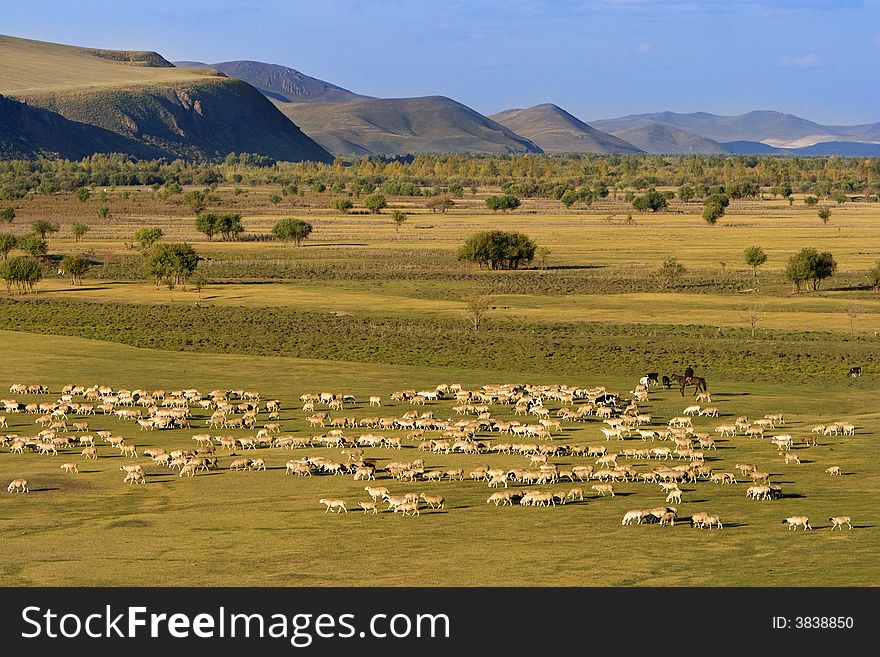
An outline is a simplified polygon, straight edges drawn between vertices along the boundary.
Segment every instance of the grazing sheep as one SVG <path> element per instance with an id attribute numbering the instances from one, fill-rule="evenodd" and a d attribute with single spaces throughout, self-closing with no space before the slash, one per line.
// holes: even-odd
<path id="1" fill-rule="evenodd" d="M 341 513 L 343 512 L 347 513 L 346 504 L 345 500 L 333 499 L 327 499 L 321 498 L 317 503 L 326 505 L 325 513 L 332 511 Z"/>
<path id="2" fill-rule="evenodd" d="M 828 520 L 832 522 L 832 530 L 836 527 L 842 530 L 843 524 L 847 524 L 850 530 L 853 528 L 851 522 L 851 517 L 847 516 L 840 516 L 836 517 L 829 517 Z"/>
<path id="3" fill-rule="evenodd" d="M 445 504 L 445 497 L 441 495 L 430 495 L 423 493 L 419 496 L 430 508 L 435 509 L 433 508 L 443 509 Z"/>
<path id="4" fill-rule="evenodd" d="M 138 483 L 145 484 L 146 482 L 143 469 L 141 465 L 133 465 L 129 466 L 121 466 L 120 470 L 126 473 L 123 483 Z"/>
<path id="5" fill-rule="evenodd" d="M 571 488 L 566 494 L 566 500 L 574 500 L 576 497 L 579 501 L 583 501 L 584 497 L 583 496 L 583 488 Z"/>
<path id="6" fill-rule="evenodd" d="M 378 514 L 378 506 L 376 501 L 372 501 L 368 502 L 359 502 L 359 507 L 363 509 L 365 514 L 372 512 L 374 514 Z"/>
<path id="7" fill-rule="evenodd" d="M 89 447 L 85 447 L 81 452 L 81 456 L 87 459 L 93 460 L 97 460 L 98 456 L 97 455 L 97 449 L 93 445 Z"/>
<path id="8" fill-rule="evenodd" d="M 839 476 L 841 475 L 841 471 L 840 466 L 832 466 L 828 468 L 827 468 L 824 472 L 832 476 Z"/>
<path id="9" fill-rule="evenodd" d="M 596 491 L 599 495 L 604 496 L 607 492 L 613 497 L 615 496 L 612 484 L 598 484 L 591 486 L 592 490 Z"/>
<path id="10" fill-rule="evenodd" d="M 707 526 L 711 529 L 713 525 L 720 529 L 722 528 L 722 523 L 719 515 L 712 515 L 706 514 L 703 520 L 700 525 L 701 529 Z"/>
<path id="11" fill-rule="evenodd" d="M 783 520 L 782 523 L 789 525 L 789 530 L 794 529 L 799 526 L 803 526 L 804 530 L 812 529 L 809 523 L 809 518 L 806 516 L 793 516 Z"/>
<path id="12" fill-rule="evenodd" d="M 77 474 L 79 473 L 77 464 L 73 463 L 65 463 L 61 465 L 61 469 L 66 473 L 70 473 Z"/>
<path id="13" fill-rule="evenodd" d="M 643 510 L 632 510 L 627 512 L 624 516 L 622 520 L 622 525 L 626 526 L 631 525 L 635 520 L 637 525 L 641 523 L 643 516 Z"/>
<path id="14" fill-rule="evenodd" d="M 681 503 L 682 493 L 681 489 L 676 489 L 670 491 L 665 499 L 667 503 L 675 502 L 676 503 Z"/>
<path id="15" fill-rule="evenodd" d="M 674 526 L 677 518 L 677 514 L 673 512 L 665 512 L 660 516 L 659 523 L 661 526 L 665 525 Z"/>
<path id="16" fill-rule="evenodd" d="M 496 492 L 489 496 L 486 503 L 493 503 L 497 506 L 502 505 L 512 505 L 512 493 L 508 492 Z"/>
<path id="17" fill-rule="evenodd" d="M 785 452 L 783 454 L 784 459 L 784 463 L 787 464 L 792 462 L 800 464 L 800 460 L 797 454 Z"/>
<path id="18" fill-rule="evenodd" d="M 249 462 L 253 470 L 266 470 L 265 460 L 259 457 L 258 459 L 253 459 Z"/>
<path id="19" fill-rule="evenodd" d="M 366 486 L 364 489 L 371 498 L 375 501 L 380 498 L 388 496 L 389 492 L 387 488 L 383 487 L 374 487 Z"/>
<path id="20" fill-rule="evenodd" d="M 404 516 L 408 515 L 415 516 L 421 515 L 420 514 L 418 502 L 405 502 L 395 506 L 394 511 L 396 514 L 400 510 Z"/>
<path id="21" fill-rule="evenodd" d="M 17 492 L 23 493 L 25 492 L 29 492 L 28 481 L 24 479 L 16 479 L 11 481 L 7 488 L 8 493 Z"/>
<path id="22" fill-rule="evenodd" d="M 240 458 L 232 461 L 229 467 L 230 470 L 246 470 L 250 469 L 251 461 L 247 458 Z"/>

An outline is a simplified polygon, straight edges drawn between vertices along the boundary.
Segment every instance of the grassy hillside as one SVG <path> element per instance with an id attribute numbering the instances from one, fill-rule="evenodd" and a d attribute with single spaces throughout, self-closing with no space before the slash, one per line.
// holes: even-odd
<path id="1" fill-rule="evenodd" d="M 532 142 L 462 104 L 441 96 L 419 98 L 373 99 L 342 103 L 275 103 L 279 108 L 317 142 L 335 154 L 401 154 L 423 152 L 437 152 L 538 153 L 542 150 Z"/>
<path id="2" fill-rule="evenodd" d="M 558 106 L 551 104 L 543 104 L 531 108 L 507 110 L 489 117 L 513 131 L 531 140 L 545 152 L 610 153 L 639 153 L 640 149 L 619 138 L 596 129 L 573 116 Z"/>
<path id="3" fill-rule="evenodd" d="M 160 156 L 196 159 L 221 157 L 230 152 L 255 152 L 286 160 L 329 160 L 329 155 L 275 109 L 265 97 L 246 83 L 228 78 L 208 69 L 182 69 L 171 66 L 157 54 L 92 50 L 0 36 L 0 54 L 4 65 L 0 69 L 0 93 L 27 101 L 30 105 L 54 112 L 70 120 L 112 132 L 139 143 L 135 146 L 121 141 L 119 150 L 139 157 L 147 153 Z M 88 153 L 102 150 L 100 143 L 94 148 L 87 135 L 72 130 L 58 135 L 59 140 L 70 142 L 68 150 Z"/>

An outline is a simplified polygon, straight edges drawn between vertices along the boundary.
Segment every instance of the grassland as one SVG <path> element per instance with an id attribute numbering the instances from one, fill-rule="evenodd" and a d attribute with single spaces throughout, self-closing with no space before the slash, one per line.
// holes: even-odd
<path id="1" fill-rule="evenodd" d="M 326 496 L 363 499 L 362 485 L 348 477 L 288 478 L 282 468 L 288 457 L 336 453 L 332 450 L 258 450 L 270 468 L 265 472 L 218 472 L 182 479 L 162 468 L 148 465 L 146 486 L 123 486 L 118 468 L 124 461 L 102 446 L 98 462 L 82 462 L 80 475 L 63 475 L 58 467 L 72 456 L 0 455 L 1 479 L 23 476 L 32 481 L 29 495 L 3 495 L 0 529 L 5 538 L 0 584 L 171 585 L 492 585 L 870 585 L 877 581 L 877 531 L 873 521 L 878 480 L 876 434 L 880 417 L 872 407 L 873 390 L 862 387 L 827 388 L 718 380 L 712 387 L 725 416 L 784 411 L 787 431 L 801 436 L 812 423 L 848 418 L 860 428 L 854 438 L 822 438 L 818 447 L 798 449 L 803 464 L 783 466 L 772 444 L 740 437 L 721 442 L 707 463 L 717 470 L 732 470 L 735 463 L 753 461 L 768 468 L 787 496 L 771 503 L 745 500 L 743 484 L 723 487 L 706 482 L 686 486 L 682 515 L 707 509 L 723 516 L 725 529 L 699 531 L 681 523 L 672 528 L 652 526 L 621 527 L 619 519 L 627 509 L 663 504 L 656 484 L 618 484 L 615 499 L 587 496 L 586 501 L 548 509 L 488 506 L 485 482 L 391 483 L 393 489 L 444 493 L 449 503 L 446 512 L 425 511 L 416 519 L 395 514 L 330 516 L 322 513 L 316 499 Z M 387 394 L 400 387 L 459 382 L 466 386 L 505 381 L 560 382 L 559 377 L 516 371 L 388 366 L 268 357 L 177 354 L 77 339 L 2 332 L 4 370 L 17 380 L 47 383 L 56 391 L 67 382 L 101 382 L 116 386 L 252 387 L 284 400 L 283 424 L 292 435 L 310 435 L 301 411 L 291 409 L 302 392 L 331 389 L 356 395 Z M 139 446 L 189 447 L 192 431 L 144 432 L 99 415 L 90 424 L 122 433 Z M 427 455 L 428 467 L 470 467 L 486 462 L 522 467 L 522 456 Z M 681 411 L 682 399 L 673 391 L 654 393 L 646 410 L 663 418 Z M 598 443 L 598 420 L 567 426 L 562 442 Z M 587 371 L 570 384 L 601 384 L 623 391 L 632 381 Z M 817 531 L 789 533 L 781 523 L 783 516 L 809 514 Z M 368 450 L 368 456 L 383 460 L 425 457 L 407 442 L 403 451 Z M 857 529 L 832 534 L 824 517 L 851 514 Z M 27 431 L 34 416 L 13 415 L 9 431 Z M 840 464 L 846 475 L 832 479 L 822 472 L 830 464 Z M 383 415 L 398 415 L 412 407 L 407 404 L 383 408 Z M 371 413 L 363 402 L 345 412 L 361 417 Z M 445 417 L 451 404 L 441 402 L 427 409 Z"/>
<path id="2" fill-rule="evenodd" d="M 850 419 L 859 429 L 854 437 L 824 437 L 817 447 L 796 447 L 803 464 L 785 465 L 768 442 L 740 437 L 720 442 L 706 463 L 719 472 L 745 461 L 765 466 L 787 495 L 778 501 L 754 502 L 744 497 L 744 485 L 686 484 L 681 516 L 705 509 L 723 516 L 724 530 L 619 525 L 624 511 L 663 504 L 655 484 L 618 483 L 619 494 L 549 509 L 487 506 L 485 482 L 391 483 L 392 489 L 443 493 L 449 508 L 417 517 L 324 514 L 316 500 L 325 496 L 362 500 L 362 485 L 348 477 L 289 478 L 282 467 L 290 457 L 336 453 L 331 450 L 258 450 L 269 471 L 236 473 L 224 469 L 189 479 L 148 464 L 147 486 L 123 486 L 120 459 L 104 446 L 99 461 L 84 463 L 70 452 L 54 457 L 0 453 L 0 482 L 23 476 L 32 481 L 33 494 L 0 496 L 4 554 L 0 584 L 387 585 L 870 585 L 876 583 L 877 432 L 880 426 L 876 405 L 880 304 L 865 275 L 880 253 L 876 203 L 846 203 L 825 227 L 801 202 L 735 201 L 720 225 L 708 228 L 698 216 L 699 207 L 675 203 L 668 215 L 636 215 L 629 225 L 623 200 L 599 200 L 588 210 L 565 211 L 546 199 L 528 199 L 517 213 L 495 216 L 479 209 L 490 188 L 459 200 L 449 215 L 429 214 L 411 199 L 390 199 L 410 216 L 398 232 L 387 215 L 340 215 L 329 210 L 331 195 L 296 195 L 277 208 L 267 199 L 281 190 L 268 185 L 233 194 L 233 187 L 219 187 L 222 208 L 243 213 L 247 233 L 265 235 L 280 216 L 302 216 L 316 227 L 302 248 L 266 241 L 210 242 L 193 232 L 191 212 L 176 198 L 161 198 L 147 189 L 95 191 L 85 204 L 65 193 L 17 202 L 12 231 L 20 234 L 36 218 L 48 217 L 62 226 L 50 240 L 51 253 L 84 252 L 98 262 L 80 286 L 49 275 L 34 296 L 0 299 L 0 390 L 16 382 L 48 383 L 56 393 L 66 383 L 143 387 L 253 388 L 282 401 L 285 433 L 312 435 L 297 404 L 300 394 L 325 390 L 354 394 L 359 401 L 345 415 L 376 415 L 364 403 L 368 395 L 456 382 L 468 387 L 509 382 L 603 385 L 626 394 L 645 371 L 669 372 L 693 363 L 706 378 L 723 418 L 696 422 L 704 430 L 742 415 L 786 414 L 785 432 L 800 438 L 815 424 Z M 142 279 L 138 252 L 126 246 L 139 226 L 161 226 L 170 240 L 190 240 L 202 255 L 208 282 L 202 290 L 157 288 Z M 494 228 L 521 230 L 552 251 L 543 266 L 515 272 L 489 272 L 457 261 L 454 253 L 466 234 Z M 806 245 L 833 252 L 841 270 L 817 292 L 792 295 L 781 271 L 788 256 Z M 403 451 L 367 450 L 382 462 L 426 457 L 430 468 L 470 468 L 482 462 L 522 468 L 525 458 L 505 455 L 427 455 L 406 442 Z M 139 446 L 191 447 L 190 431 L 137 432 L 135 425 L 99 416 L 89 421 L 122 434 Z M 491 292 L 494 308 L 478 332 L 462 316 L 464 296 Z M 674 391 L 658 391 L 644 408 L 663 424 L 687 403 Z M 673 289 L 660 289 L 653 269 L 671 254 L 689 269 Z M 565 424 L 563 443 L 602 443 L 598 421 Z M 756 281 L 741 254 L 752 243 L 770 255 Z M 816 532 L 787 532 L 780 520 L 795 513 L 811 516 Z M 825 517 L 851 514 L 857 529 L 831 533 Z M 33 433 L 33 415 L 9 415 L 10 432 Z M 81 244 L 67 237 L 75 219 L 93 227 Z M 754 338 L 746 315 L 755 303 L 762 309 Z M 62 475 L 60 462 L 80 460 L 81 475 Z M 441 417 L 455 416 L 448 401 L 425 407 Z M 855 301 L 863 311 L 851 326 L 843 310 Z M 389 417 L 412 409 L 405 404 L 380 409 Z M 828 465 L 842 465 L 845 477 L 825 476 Z M 852 364 L 863 367 L 861 380 L 845 377 Z M 93 219 L 101 205 L 112 209 L 109 219 Z M 492 415 L 512 417 L 510 408 L 498 407 Z"/>

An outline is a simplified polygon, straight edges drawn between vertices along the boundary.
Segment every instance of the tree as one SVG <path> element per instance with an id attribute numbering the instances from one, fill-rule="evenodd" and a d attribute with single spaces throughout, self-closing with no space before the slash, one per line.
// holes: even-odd
<path id="1" fill-rule="evenodd" d="M 789 258 L 786 267 L 786 276 L 793 285 L 795 293 L 799 293 L 803 284 L 809 282 L 813 291 L 818 290 L 822 280 L 831 276 L 836 272 L 838 265 L 829 251 L 820 253 L 814 248 L 806 248 Z"/>
<path id="2" fill-rule="evenodd" d="M 465 305 L 465 309 L 464 313 L 476 332 L 479 328 L 486 315 L 492 306 L 492 297 L 487 295 L 473 294 L 464 299 Z"/>
<path id="3" fill-rule="evenodd" d="M 109 208 L 105 206 L 103 206 L 98 209 L 97 213 L 100 218 L 105 219 L 109 217 L 111 213 Z"/>
<path id="4" fill-rule="evenodd" d="M 824 223 L 822 224 L 827 224 L 830 219 L 832 213 L 830 208 L 822 207 L 817 212 L 818 218 Z"/>
<path id="5" fill-rule="evenodd" d="M 83 237 L 90 231 L 90 227 L 87 225 L 77 221 L 74 221 L 71 225 L 71 233 L 74 238 L 75 242 L 80 242 Z"/>
<path id="6" fill-rule="evenodd" d="M 80 202 L 84 203 L 90 198 L 91 194 L 90 188 L 82 187 L 76 190 L 75 194 L 77 198 Z"/>
<path id="7" fill-rule="evenodd" d="M 849 322 L 851 335 L 854 335 L 854 323 L 858 317 L 865 312 L 863 307 L 856 302 L 851 302 L 845 307 L 844 312 Z"/>
<path id="8" fill-rule="evenodd" d="M 380 193 L 376 192 L 366 196 L 363 200 L 363 204 L 365 208 L 369 209 L 372 213 L 377 214 L 381 213 L 381 210 L 388 206 L 385 196 Z"/>
<path id="9" fill-rule="evenodd" d="M 667 209 L 668 205 L 668 200 L 666 195 L 652 188 L 643 195 L 633 198 L 632 203 L 633 207 L 641 212 L 649 210 L 656 212 Z"/>
<path id="10" fill-rule="evenodd" d="M 313 230 L 313 225 L 300 219 L 292 218 L 285 218 L 278 221 L 274 226 L 272 230 L 273 235 L 278 239 L 285 241 L 293 241 L 297 247 L 300 246 L 301 241 L 308 238 Z"/>
<path id="11" fill-rule="evenodd" d="M 678 261 L 676 257 L 668 256 L 663 262 L 657 270 L 656 275 L 660 282 L 661 288 L 666 289 L 674 287 L 682 274 L 686 273 L 686 268 Z"/>
<path id="12" fill-rule="evenodd" d="M 521 204 L 520 199 L 513 195 L 509 194 L 505 194 L 500 196 L 491 196 L 486 199 L 485 202 L 486 207 L 494 212 L 501 210 L 504 214 L 509 210 L 516 210 Z"/>
<path id="13" fill-rule="evenodd" d="M 427 202 L 426 207 L 434 213 L 439 212 L 444 214 L 456 204 L 451 197 L 445 195 L 432 198 L 432 199 Z"/>
<path id="14" fill-rule="evenodd" d="M 136 230 L 134 234 L 134 240 L 138 243 L 141 250 L 145 251 L 149 249 L 159 240 L 164 236 L 164 232 L 161 228 L 155 227 L 141 227 Z"/>
<path id="15" fill-rule="evenodd" d="M 679 199 L 685 203 L 687 203 L 695 197 L 695 191 L 693 187 L 689 185 L 684 185 L 679 188 L 678 193 Z"/>
<path id="16" fill-rule="evenodd" d="M 185 284 L 198 265 L 199 257 L 194 248 L 187 243 L 156 243 L 144 257 L 144 271 L 147 276 L 155 280 L 157 290 L 163 282 L 171 289 L 180 284 Z"/>
<path id="17" fill-rule="evenodd" d="M 32 229 L 33 233 L 38 235 L 42 240 L 46 239 L 47 234 L 55 233 L 59 231 L 60 229 L 58 225 L 46 220 L 41 219 L 32 223 Z"/>
<path id="18" fill-rule="evenodd" d="M 333 202 L 333 207 L 338 211 L 343 214 L 347 214 L 354 206 L 353 202 L 347 198 L 336 198 Z"/>
<path id="19" fill-rule="evenodd" d="M 812 207 L 812 206 L 816 206 L 818 203 L 818 198 L 814 196 L 805 196 L 804 201 L 805 205 Z"/>
<path id="20" fill-rule="evenodd" d="M 269 198 L 270 203 L 277 206 L 281 201 L 282 197 L 276 194 L 272 194 Z"/>
<path id="21" fill-rule="evenodd" d="M 536 259 L 537 259 L 539 268 L 542 270 L 546 269 L 549 258 L 551 254 L 551 250 L 546 247 L 539 247 L 536 251 Z"/>
<path id="22" fill-rule="evenodd" d="M 869 272 L 869 280 L 871 284 L 872 288 L 875 292 L 880 292 L 880 261 L 876 261 L 875 265 Z M 0 236 L 0 245 L 2 245 L 2 236 Z M 2 246 L 0 246 L 0 251 L 2 251 Z"/>
<path id="23" fill-rule="evenodd" d="M 10 207 L 7 207 L 0 210 L 0 222 L 11 223 L 15 217 L 15 213 L 14 209 Z"/>
<path id="24" fill-rule="evenodd" d="M 69 276 L 72 284 L 76 285 L 80 282 L 82 277 L 88 270 L 91 264 L 89 260 L 83 256 L 78 254 L 64 256 L 60 264 L 60 268 L 65 274 Z"/>
<path id="25" fill-rule="evenodd" d="M 764 305 L 758 301 L 754 301 L 751 306 L 748 307 L 745 312 L 745 318 L 750 330 L 752 340 L 755 338 L 757 325 L 763 317 Z"/>
<path id="26" fill-rule="evenodd" d="M 562 195 L 559 199 L 567 208 L 571 208 L 574 204 L 579 198 L 579 194 L 573 190 L 567 189 Z"/>
<path id="27" fill-rule="evenodd" d="M 392 220 L 395 224 L 396 233 L 399 232 L 400 227 L 407 221 L 407 215 L 403 211 L 395 210 L 392 215 Z"/>
<path id="28" fill-rule="evenodd" d="M 206 287 L 210 282 L 206 275 L 203 271 L 196 269 L 190 279 L 191 287 L 196 290 L 198 294 L 199 301 L 201 301 L 201 293 L 204 287 Z"/>
<path id="29" fill-rule="evenodd" d="M 17 242 L 16 247 L 33 257 L 45 256 L 48 252 L 48 244 L 38 233 L 31 233 L 24 236 L 17 238 Z"/>
<path id="30" fill-rule="evenodd" d="M 208 236 L 209 240 L 212 240 L 213 236 L 219 232 L 217 225 L 218 214 L 203 212 L 196 217 L 195 224 L 196 230 Z"/>
<path id="31" fill-rule="evenodd" d="M 240 214 L 234 213 L 218 214 L 215 225 L 217 231 L 224 240 L 236 240 L 241 233 L 245 231 L 242 222 L 242 218 Z"/>
<path id="32" fill-rule="evenodd" d="M 834 195 L 833 199 L 839 206 L 845 203 L 850 199 L 847 195 L 841 192 L 839 192 Z"/>
<path id="33" fill-rule="evenodd" d="M 10 292 L 13 286 L 22 294 L 29 292 L 33 292 L 36 285 L 43 278 L 42 268 L 36 260 L 28 257 L 22 256 L 5 260 L 0 264 L 0 277 L 6 281 L 7 289 Z"/>
<path id="34" fill-rule="evenodd" d="M 725 210 L 722 205 L 714 203 L 705 204 L 702 214 L 703 219 L 710 225 L 715 225 L 720 217 L 724 216 Z"/>
<path id="35" fill-rule="evenodd" d="M 0 232 L 0 255 L 2 255 L 3 260 L 6 260 L 10 251 L 16 247 L 17 243 L 15 235 L 8 233 Z"/>
<path id="36" fill-rule="evenodd" d="M 764 264 L 767 260 L 767 255 L 761 247 L 757 246 L 751 246 L 744 250 L 744 258 L 746 263 L 753 268 L 753 274 L 756 281 L 757 279 L 757 268 Z"/>
<path id="37" fill-rule="evenodd" d="M 477 233 L 468 238 L 459 251 L 458 259 L 479 263 L 481 267 L 486 264 L 492 269 L 517 269 L 522 262 L 532 262 L 537 249 L 536 243 L 522 233 L 499 231 L 495 230 Z"/>
<path id="38" fill-rule="evenodd" d="M 201 213 L 205 210 L 207 201 L 206 196 L 201 190 L 194 190 L 187 193 L 184 197 L 184 201 L 189 205 L 193 212 L 197 215 Z"/>

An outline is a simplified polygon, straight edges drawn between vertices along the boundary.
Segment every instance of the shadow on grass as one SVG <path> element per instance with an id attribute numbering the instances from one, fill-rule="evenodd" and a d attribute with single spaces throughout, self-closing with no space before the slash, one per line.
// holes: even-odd
<path id="1" fill-rule="evenodd" d="M 44 487 L 42 488 L 31 488 L 30 487 L 29 492 L 33 493 L 34 492 L 46 492 L 57 491 L 62 490 L 58 487 Z"/>

